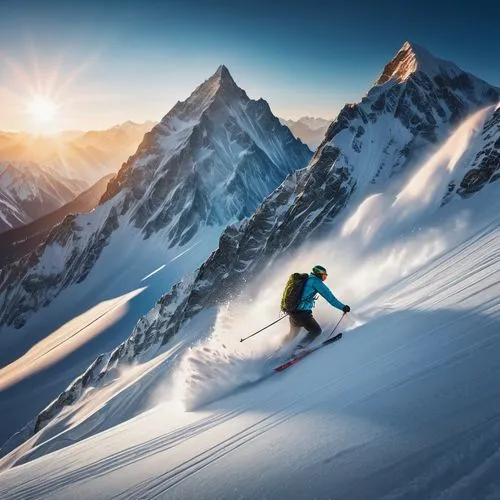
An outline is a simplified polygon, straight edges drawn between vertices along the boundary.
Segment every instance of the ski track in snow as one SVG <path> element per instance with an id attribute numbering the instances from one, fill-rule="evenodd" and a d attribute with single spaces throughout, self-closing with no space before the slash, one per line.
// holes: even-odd
<path id="1" fill-rule="evenodd" d="M 283 424 L 303 412 L 303 408 L 295 409 L 298 404 L 306 399 L 310 399 L 315 394 L 323 391 L 328 387 L 341 384 L 343 380 L 365 371 L 373 365 L 383 363 L 389 370 L 393 364 L 391 360 L 397 359 L 398 351 L 406 350 L 414 344 L 422 342 L 422 338 L 416 338 L 410 342 L 403 344 L 341 376 L 315 388 L 309 393 L 293 401 L 288 405 L 256 422 L 205 450 L 159 476 L 141 483 L 124 493 L 111 498 L 118 499 L 133 499 L 138 497 L 151 499 L 162 498 L 173 487 L 254 439 L 262 436 L 274 428 Z M 356 404 L 375 397 L 378 393 L 382 393 L 392 389 L 398 385 L 417 380 L 419 376 L 427 377 L 434 369 L 444 364 L 450 364 L 458 361 L 480 347 L 484 347 L 498 342 L 498 335 L 494 334 L 486 338 L 477 340 L 466 347 L 452 352 L 448 355 L 422 366 L 415 372 L 408 372 L 404 380 L 397 383 L 391 382 L 385 385 L 377 386 L 375 390 L 359 394 L 355 401 Z M 460 458 L 455 451 L 452 457 L 438 460 L 440 466 L 436 472 L 434 467 L 423 478 L 419 478 L 415 487 L 417 494 L 416 498 L 421 498 L 423 486 L 427 486 L 445 473 L 448 474 L 452 465 L 455 469 L 455 475 Z M 404 488 L 402 495 L 391 495 L 387 498 L 408 498 L 408 489 Z M 470 445 L 478 447 L 485 444 L 481 437 Z M 497 460 L 500 456 L 498 450 L 494 450 L 493 459 Z M 345 410 L 350 404 L 339 407 L 337 411 Z M 500 425 L 497 421 L 496 429 L 500 437 Z M 426 335 L 436 335 L 436 331 L 432 330 Z M 449 447 L 452 449 L 460 447 L 452 443 Z M 445 324 L 442 328 L 448 328 L 452 324 Z M 339 391 L 336 395 L 340 396 L 343 391 Z M 456 338 L 448 343 L 454 343 Z"/>
<path id="2" fill-rule="evenodd" d="M 61 476 L 58 480 L 47 482 L 44 489 L 36 486 L 37 480 L 31 482 L 35 483 L 31 488 L 30 481 L 26 482 L 20 491 L 10 490 L 11 499 L 20 499 L 32 494 L 41 495 L 48 495 L 75 482 L 86 478 L 104 476 L 110 472 L 121 469 L 125 466 L 154 455 L 160 452 L 166 451 L 207 430 L 215 428 L 245 411 L 241 409 L 219 415 L 214 415 L 176 431 L 164 435 L 159 438 L 150 440 L 127 449 L 89 465 L 82 471 L 76 471 L 71 474 Z"/>
<path id="3" fill-rule="evenodd" d="M 157 476 L 137 483 L 134 487 L 108 498 L 122 499 L 143 498 L 163 498 L 172 488 L 245 445 L 302 414 L 305 408 L 300 404 L 308 400 L 307 411 L 322 403 L 322 393 L 329 387 L 337 388 L 329 395 L 340 400 L 351 391 L 353 387 L 343 387 L 342 381 L 354 378 L 357 373 L 369 373 L 370 367 L 377 365 L 389 370 L 398 361 L 398 352 L 426 340 L 419 337 L 400 345 L 337 377 L 317 386 L 291 401 L 280 409 L 243 427 L 212 446 L 205 447 L 191 457 Z M 191 439 L 211 431 L 241 417 L 250 407 L 251 403 L 228 412 L 212 415 L 186 427 L 124 450 L 85 466 L 72 473 L 46 479 L 40 485 L 39 478 L 35 478 L 33 488 L 28 480 L 19 488 L 10 489 L 7 498 L 17 499 L 49 497 L 55 492 L 84 479 L 101 477 L 147 458 L 185 444 Z M 359 391 L 351 401 L 335 409 L 340 413 L 350 406 L 375 398 L 401 384 L 417 380 L 419 376 L 427 377 L 434 368 L 459 360 L 473 352 L 479 347 L 498 342 L 498 336 L 492 335 L 485 338 L 479 338 L 465 348 L 453 350 L 448 354 L 418 368 L 415 373 L 407 372 L 403 380 L 386 384 L 377 384 L 373 390 Z M 467 458 L 464 452 L 455 451 L 462 446 L 453 442 L 436 445 L 436 456 L 439 461 L 409 487 L 415 489 L 416 498 L 422 498 L 422 487 L 429 486 L 443 474 L 447 475 L 452 466 L 457 474 L 457 461 Z M 466 446 L 475 447 L 483 454 L 485 446 L 489 450 L 483 466 L 489 468 L 498 460 L 498 450 L 491 452 L 491 440 L 475 434 L 475 429 L 470 429 L 471 437 L 476 437 Z M 406 487 L 400 495 L 397 491 L 386 498 L 409 498 Z M 494 426 L 496 437 L 500 439 L 500 424 L 498 418 Z M 450 458 L 449 452 L 442 458 L 443 450 L 454 451 Z M 430 337 L 437 333 L 432 330 L 424 334 Z M 457 345 L 451 338 L 449 344 Z M 451 488 L 460 488 L 458 483 Z M 485 424 L 478 429 L 483 431 Z M 66 461 L 66 466 L 72 465 Z"/>

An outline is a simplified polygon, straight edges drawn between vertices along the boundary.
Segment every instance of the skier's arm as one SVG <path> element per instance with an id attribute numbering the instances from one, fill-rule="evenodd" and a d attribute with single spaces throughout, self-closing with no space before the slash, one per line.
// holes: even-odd
<path id="1" fill-rule="evenodd" d="M 323 282 L 319 281 L 320 282 L 314 283 L 314 287 L 317 292 L 323 297 L 334 307 L 342 311 L 345 306 L 339 301 L 333 294 L 330 290 Z"/>

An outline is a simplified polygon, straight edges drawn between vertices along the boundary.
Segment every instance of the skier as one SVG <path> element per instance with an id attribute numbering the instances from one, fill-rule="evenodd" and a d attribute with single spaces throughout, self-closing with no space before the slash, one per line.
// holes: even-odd
<path id="1" fill-rule="evenodd" d="M 294 311 L 288 312 L 290 325 L 290 330 L 285 339 L 286 343 L 292 341 L 298 334 L 302 327 L 306 329 L 308 333 L 304 339 L 295 347 L 295 353 L 305 348 L 321 334 L 322 329 L 311 313 L 317 298 L 317 293 L 324 297 L 332 306 L 346 313 L 350 312 L 350 307 L 341 303 L 324 283 L 327 277 L 327 271 L 323 266 L 315 265 L 304 284 L 297 307 Z"/>

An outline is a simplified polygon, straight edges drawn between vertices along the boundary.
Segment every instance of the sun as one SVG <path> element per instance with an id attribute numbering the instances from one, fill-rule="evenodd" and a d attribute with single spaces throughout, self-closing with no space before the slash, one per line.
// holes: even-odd
<path id="1" fill-rule="evenodd" d="M 34 97 L 28 106 L 29 113 L 39 122 L 49 122 L 53 121 L 56 115 L 57 111 L 57 106 L 51 99 L 44 96 L 39 95 Z"/>

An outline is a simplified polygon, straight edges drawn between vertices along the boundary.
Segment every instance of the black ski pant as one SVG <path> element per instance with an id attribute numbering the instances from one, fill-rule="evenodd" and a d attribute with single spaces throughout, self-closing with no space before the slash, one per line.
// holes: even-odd
<path id="1" fill-rule="evenodd" d="M 305 311 L 297 311 L 289 314 L 290 330 L 285 339 L 285 343 L 292 341 L 299 333 L 301 328 L 305 328 L 308 333 L 307 335 L 301 343 L 304 346 L 310 343 L 320 335 L 322 331 L 321 327 L 312 315 L 312 311 L 309 310 Z"/>

